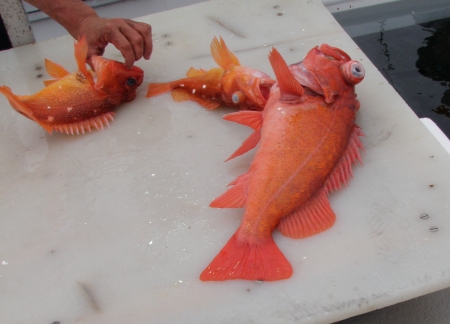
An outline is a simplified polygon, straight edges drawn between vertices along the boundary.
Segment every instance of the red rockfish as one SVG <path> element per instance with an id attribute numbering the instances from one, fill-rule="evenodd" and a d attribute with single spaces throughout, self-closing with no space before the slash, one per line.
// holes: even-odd
<path id="1" fill-rule="evenodd" d="M 53 130 L 70 134 L 77 134 L 91 131 L 91 127 L 98 129 L 103 129 L 103 125 L 109 125 L 109 121 L 113 120 L 113 111 L 120 103 L 133 100 L 136 96 L 136 90 L 143 80 L 143 71 L 137 67 L 127 68 L 123 63 L 98 56 L 92 58 L 94 71 L 88 71 L 86 66 L 87 44 L 84 36 L 75 45 L 75 57 L 79 71 L 71 73 L 58 64 L 46 59 L 45 63 L 47 71 L 54 80 L 44 81 L 46 88 L 31 96 L 20 96 L 14 95 L 9 87 L 0 86 L 0 93 L 6 96 L 12 107 L 21 114 L 36 122 L 51 134 Z"/>
<path id="2" fill-rule="evenodd" d="M 271 88 L 275 81 L 269 76 L 263 72 L 246 67 L 240 65 L 238 58 L 228 49 L 223 39 L 218 40 L 215 36 L 210 46 L 212 56 L 215 61 L 220 67 L 207 70 L 190 68 L 186 74 L 187 78 L 165 83 L 149 83 L 147 97 L 152 97 L 170 91 L 174 100 L 178 102 L 189 100 L 194 101 L 209 109 L 214 109 L 221 105 L 243 109 L 254 110 L 262 110 L 266 103 Z"/>
<path id="3" fill-rule="evenodd" d="M 312 49 L 301 63 L 288 66 L 275 48 L 270 52 L 269 59 L 278 82 L 272 89 L 264 111 L 242 111 L 226 115 L 224 119 L 250 126 L 258 133 L 259 146 L 249 170 L 231 183 L 232 187 L 209 205 L 216 208 L 234 208 L 245 207 L 242 223 L 236 232 L 207 268 L 201 274 L 200 279 L 214 281 L 232 279 L 263 280 L 269 281 L 287 279 L 292 275 L 292 267 L 273 240 L 272 233 L 277 226 L 283 235 L 293 238 L 304 238 L 321 232 L 331 227 L 335 221 L 335 215 L 331 208 L 327 197 L 330 192 L 347 184 L 352 173 L 352 164 L 360 159 L 359 150 L 364 148 L 358 137 L 364 135 L 355 124 L 355 118 L 359 105 L 353 86 L 364 79 L 364 70 L 360 62 L 352 60 L 343 50 L 325 44 Z M 242 153 L 252 147 L 243 147 Z"/>

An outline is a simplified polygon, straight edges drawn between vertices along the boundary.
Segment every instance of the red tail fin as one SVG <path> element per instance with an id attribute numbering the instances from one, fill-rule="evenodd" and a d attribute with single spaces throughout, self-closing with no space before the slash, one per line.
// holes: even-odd
<path id="1" fill-rule="evenodd" d="M 173 90 L 173 86 L 171 82 L 167 82 L 169 83 L 153 83 L 149 84 L 148 89 L 148 93 L 147 91 L 146 97 L 151 97 L 168 92 L 172 90 Z"/>
<path id="2" fill-rule="evenodd" d="M 272 237 L 267 238 L 264 242 L 251 243 L 238 237 L 237 233 L 235 233 L 211 263 L 202 273 L 199 278 L 203 281 L 220 281 L 234 279 L 272 281 L 286 279 L 291 277 L 293 271 L 291 266 L 285 257 L 275 244 Z"/>

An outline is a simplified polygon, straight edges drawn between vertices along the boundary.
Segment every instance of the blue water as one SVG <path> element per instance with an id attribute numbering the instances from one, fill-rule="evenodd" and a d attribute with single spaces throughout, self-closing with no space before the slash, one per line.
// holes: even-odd
<path id="1" fill-rule="evenodd" d="M 450 136 L 450 17 L 417 25 L 385 31 L 383 21 L 379 21 L 379 32 L 353 38 L 358 45 L 406 102 L 419 117 L 428 117 L 436 123 L 449 138 Z"/>

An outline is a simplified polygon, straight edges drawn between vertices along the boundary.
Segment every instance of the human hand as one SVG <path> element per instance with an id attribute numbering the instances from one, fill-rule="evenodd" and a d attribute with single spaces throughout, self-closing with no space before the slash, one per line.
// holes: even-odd
<path id="1" fill-rule="evenodd" d="M 103 55 L 106 46 L 111 42 L 121 53 L 125 60 L 125 65 L 130 69 L 135 62 L 143 57 L 147 60 L 150 58 L 152 51 L 152 45 L 151 26 L 145 23 L 133 21 L 133 20 L 118 18 L 101 18 L 96 15 L 92 15 L 84 18 L 78 25 L 74 36 L 80 37 L 85 35 L 88 45 L 87 63 L 92 66 L 92 57 L 95 56 Z"/>

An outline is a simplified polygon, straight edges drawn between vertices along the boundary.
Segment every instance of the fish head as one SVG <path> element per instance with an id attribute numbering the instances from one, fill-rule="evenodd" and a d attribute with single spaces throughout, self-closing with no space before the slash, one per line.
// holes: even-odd
<path id="1" fill-rule="evenodd" d="M 364 69 L 361 63 L 355 60 L 351 60 L 347 53 L 338 48 L 325 44 L 312 48 L 301 62 L 289 66 L 291 71 L 299 82 L 304 86 L 317 93 L 325 97 L 325 102 L 330 103 L 334 102 L 337 97 L 348 91 L 354 91 L 354 86 L 363 80 L 365 75 Z"/>
<path id="2" fill-rule="evenodd" d="M 246 67 L 240 66 L 235 66 L 225 72 L 222 81 L 222 86 L 227 103 L 227 104 L 237 106 L 246 109 L 263 110 L 264 107 L 269 97 L 270 89 L 277 82 L 268 75 L 260 71 Z"/>
<path id="3" fill-rule="evenodd" d="M 143 70 L 135 66 L 129 68 L 123 63 L 117 61 L 104 58 L 100 56 L 94 56 L 92 60 L 96 77 L 95 88 L 104 90 L 108 95 L 115 96 L 119 96 L 121 100 L 126 102 L 135 99 L 137 88 L 143 83 Z"/>

